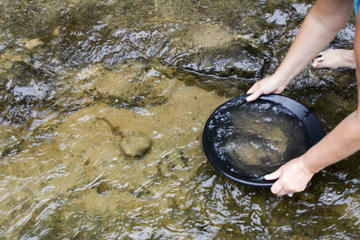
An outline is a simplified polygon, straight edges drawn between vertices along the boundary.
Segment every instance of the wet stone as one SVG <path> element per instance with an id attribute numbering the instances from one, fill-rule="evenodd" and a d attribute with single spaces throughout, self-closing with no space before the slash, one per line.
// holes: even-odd
<path id="1" fill-rule="evenodd" d="M 39 46 L 43 45 L 43 43 L 40 39 L 36 38 L 32 39 L 23 39 L 23 46 L 28 49 L 33 49 Z"/>
<path id="2" fill-rule="evenodd" d="M 14 50 L 6 50 L 2 53 L 0 53 L 0 74 L 1 72 L 5 72 L 8 70 L 12 67 L 14 63 L 19 62 L 25 62 L 29 60 L 29 57 L 25 55 Z M 0 44 L 0 48 L 1 50 L 1 46 Z"/>
<path id="3" fill-rule="evenodd" d="M 140 157 L 142 156 L 150 149 L 151 145 L 151 140 L 146 134 L 138 132 L 132 132 L 124 137 L 121 141 L 120 143 L 120 147 L 124 154 L 129 157 Z"/>
<path id="4" fill-rule="evenodd" d="M 7 72 L 3 74 L 4 80 L 6 83 L 6 90 L 14 97 L 16 101 L 27 100 L 43 100 L 46 96 L 50 88 L 51 84 L 47 81 L 47 77 L 45 73 L 39 69 L 37 69 L 30 65 L 24 62 L 20 61 L 19 62 L 15 62 L 12 66 Z"/>
<path id="5" fill-rule="evenodd" d="M 48 97 L 51 90 L 52 84 L 48 79 L 48 75 L 40 69 L 37 69 L 31 65 L 21 61 L 12 62 L 12 66 L 4 72 L 0 74 L 0 94 L 1 92 L 0 101 L 1 104 L 0 109 L 2 112 L 0 119 L 14 123 L 23 123 L 29 119 L 32 108 L 36 107 L 36 104 L 44 100 Z"/>
<path id="6" fill-rule="evenodd" d="M 198 52 L 191 55 L 178 63 L 178 67 L 187 70 L 193 71 L 201 74 L 214 75 L 220 77 L 237 77 L 249 79 L 261 78 L 263 75 L 267 67 L 266 59 L 259 50 L 250 45 L 246 44 L 233 43 L 232 45 L 221 48 L 209 48 L 203 49 Z"/>

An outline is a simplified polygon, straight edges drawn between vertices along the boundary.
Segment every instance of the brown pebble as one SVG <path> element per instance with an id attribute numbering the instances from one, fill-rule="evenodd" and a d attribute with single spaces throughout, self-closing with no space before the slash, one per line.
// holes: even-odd
<path id="1" fill-rule="evenodd" d="M 120 143 L 120 147 L 124 154 L 130 157 L 140 157 L 142 156 L 150 149 L 151 145 L 151 141 L 150 139 L 146 134 L 137 132 L 132 132 L 124 137 L 121 141 Z"/>

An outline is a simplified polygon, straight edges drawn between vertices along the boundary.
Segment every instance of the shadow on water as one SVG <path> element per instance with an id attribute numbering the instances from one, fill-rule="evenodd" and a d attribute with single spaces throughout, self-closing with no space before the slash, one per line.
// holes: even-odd
<path id="1" fill-rule="evenodd" d="M 137 239 L 309 239 L 329 238 L 353 239 L 359 236 L 360 213 L 358 153 L 314 176 L 312 188 L 291 198 L 276 198 L 269 190 L 245 187 L 225 179 L 208 164 L 201 147 L 202 127 L 212 110 L 230 98 L 244 93 L 256 81 L 273 72 L 280 62 L 299 29 L 299 25 L 311 6 L 312 1 L 272 1 L 149 0 L 67 1 L 49 0 L 18 1 L 2 0 L 0 4 L 0 133 L 1 177 L 0 238 Z M 308 67 L 289 85 L 284 94 L 303 102 L 319 117 L 328 132 L 335 127 L 337 123 L 356 108 L 356 83 L 353 71 L 318 70 Z M 353 17 L 329 47 L 352 47 L 354 23 Z"/>

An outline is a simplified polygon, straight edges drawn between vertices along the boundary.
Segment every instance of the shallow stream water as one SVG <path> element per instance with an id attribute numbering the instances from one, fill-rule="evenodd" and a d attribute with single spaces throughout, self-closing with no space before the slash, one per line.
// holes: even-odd
<path id="1" fill-rule="evenodd" d="M 313 1 L 273 0 L 233 0 L 229 1 L 195 0 L 0 0 L 0 239 L 357 239 L 360 235 L 360 191 L 359 153 L 322 171 L 314 177 L 310 188 L 292 197 L 276 197 L 267 189 L 245 187 L 226 179 L 212 168 L 202 151 L 201 140 L 202 128 L 210 114 L 216 107 L 231 98 L 243 94 L 256 81 L 273 72 L 287 51 Z M 314 69 L 309 66 L 289 86 L 283 94 L 294 98 L 306 105 L 318 116 L 327 132 L 356 108 L 356 84 L 354 71 L 345 69 L 339 71 Z M 351 48 L 354 36 L 353 16 L 329 47 Z"/>

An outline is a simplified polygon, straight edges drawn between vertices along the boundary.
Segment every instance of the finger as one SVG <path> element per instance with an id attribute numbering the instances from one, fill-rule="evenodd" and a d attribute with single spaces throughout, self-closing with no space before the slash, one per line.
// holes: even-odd
<path id="1" fill-rule="evenodd" d="M 282 93 L 282 90 L 283 92 L 286 86 L 285 87 L 281 87 L 275 90 L 274 93 L 278 94 Z"/>
<path id="2" fill-rule="evenodd" d="M 251 101 L 256 100 L 259 96 L 263 94 L 264 93 L 260 90 L 257 91 L 253 93 L 249 96 L 246 98 L 246 101 L 250 102 Z"/>
<path id="3" fill-rule="evenodd" d="M 266 180 L 274 180 L 279 178 L 281 173 L 281 169 L 276 170 L 275 172 L 265 175 L 264 178 Z"/>
<path id="4" fill-rule="evenodd" d="M 281 195 L 282 193 L 282 187 L 279 181 L 276 181 L 272 186 L 271 188 L 271 192 L 276 195 L 281 196 L 283 195 Z"/>
<path id="5" fill-rule="evenodd" d="M 318 65 L 318 62 L 314 61 L 313 60 L 312 67 L 316 68 L 320 67 Z"/>
<path id="6" fill-rule="evenodd" d="M 323 57 L 325 55 L 325 53 L 326 55 L 329 50 L 328 48 L 327 50 L 320 52 L 315 58 Z"/>
<path id="7" fill-rule="evenodd" d="M 325 58 L 322 56 L 320 56 L 316 58 L 315 57 L 314 62 L 319 62 L 324 61 Z"/>
<path id="8" fill-rule="evenodd" d="M 254 92 L 258 89 L 258 85 L 256 82 L 247 92 L 247 94 L 250 94 Z"/>
<path id="9" fill-rule="evenodd" d="M 319 60 L 321 61 L 313 62 L 312 66 L 315 68 L 321 68 L 325 67 L 323 60 Z"/>
<path id="10" fill-rule="evenodd" d="M 319 53 L 315 58 L 315 59 L 320 58 L 323 56 L 323 52 Z"/>
<path id="11" fill-rule="evenodd" d="M 314 60 L 312 64 L 312 66 L 316 68 L 320 67 L 321 63 L 325 60 L 324 59 L 323 57 L 321 57 L 314 59 Z"/>
<path id="12" fill-rule="evenodd" d="M 273 194 L 275 194 L 280 197 L 291 194 L 294 194 L 290 191 L 288 191 L 285 185 L 286 184 L 280 183 L 278 180 L 277 182 L 279 183 L 278 186 L 275 186 L 275 190 L 273 190 L 277 192 Z"/>
<path id="13" fill-rule="evenodd" d="M 277 195 L 281 197 L 289 193 L 283 189 L 281 189 L 280 193 L 279 191 Z"/>

